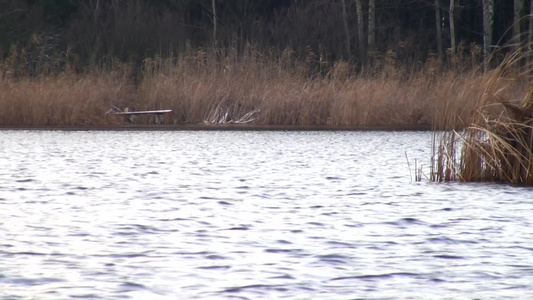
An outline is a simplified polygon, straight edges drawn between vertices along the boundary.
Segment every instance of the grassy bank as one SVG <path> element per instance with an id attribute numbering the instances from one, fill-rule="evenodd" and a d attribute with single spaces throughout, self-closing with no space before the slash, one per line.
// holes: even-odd
<path id="1" fill-rule="evenodd" d="M 0 126 L 107 126 L 120 125 L 124 121 L 106 113 L 112 107 L 134 110 L 173 109 L 172 114 L 165 117 L 165 124 L 217 124 L 240 123 L 263 125 L 382 126 L 403 126 L 432 125 L 436 128 L 450 128 L 471 123 L 480 98 L 486 93 L 486 84 L 492 84 L 494 89 L 503 89 L 506 99 L 518 99 L 526 92 L 527 84 L 519 80 L 508 82 L 493 82 L 491 75 L 475 71 L 442 70 L 441 66 L 431 62 L 415 71 L 406 71 L 388 63 L 355 75 L 350 65 L 341 61 L 321 70 L 321 65 L 294 61 L 288 52 L 276 57 L 263 55 L 253 52 L 238 58 L 232 53 L 208 53 L 201 51 L 175 59 L 146 59 L 139 73 L 129 65 L 117 64 L 106 71 L 92 71 L 83 73 L 67 72 L 52 75 L 33 77 L 12 75 L 5 67 L 0 85 Z M 139 118 L 136 123 L 149 123 L 149 119 Z"/>

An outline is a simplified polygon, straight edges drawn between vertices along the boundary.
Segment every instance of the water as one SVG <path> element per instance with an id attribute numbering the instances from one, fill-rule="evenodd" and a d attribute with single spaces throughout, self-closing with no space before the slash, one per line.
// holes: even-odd
<path id="1" fill-rule="evenodd" d="M 533 211 L 532 188 L 492 184 L 435 184 L 427 181 L 412 183 L 404 152 L 408 153 L 412 165 L 415 159 L 427 169 L 430 152 L 430 132 L 110 132 L 0 131 L 0 299 L 432 299 L 436 298 L 533 299 Z"/>

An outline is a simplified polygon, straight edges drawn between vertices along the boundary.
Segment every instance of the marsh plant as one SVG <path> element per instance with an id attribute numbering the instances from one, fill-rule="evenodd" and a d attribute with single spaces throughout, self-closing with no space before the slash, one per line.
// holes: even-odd
<path id="1" fill-rule="evenodd" d="M 529 72 L 523 72 L 523 55 L 515 54 L 509 56 L 497 69 L 489 73 L 483 87 L 483 92 L 478 99 L 469 125 L 460 129 L 456 126 L 455 130 L 440 132 L 434 131 L 432 175 L 432 181 L 494 182 L 500 182 L 533 185 L 533 84 L 530 83 Z M 516 90 L 524 91 L 521 98 L 512 98 Z"/>
<path id="2" fill-rule="evenodd" d="M 166 125 L 194 124 L 231 124 L 244 123 L 253 125 L 310 126 L 384 126 L 390 128 L 430 126 L 441 129 L 451 128 L 455 125 L 470 124 L 477 101 L 485 92 L 483 88 L 492 78 L 477 69 L 463 70 L 445 67 L 435 59 L 409 70 L 389 59 L 378 62 L 362 72 L 349 63 L 341 60 L 319 67 L 312 55 L 303 60 L 297 59 L 289 48 L 277 54 L 261 51 L 251 46 L 241 55 L 234 49 L 201 49 L 170 58 L 155 57 L 147 59 L 139 66 L 113 61 L 109 65 L 81 72 L 75 68 L 68 68 L 61 72 L 30 75 L 9 73 L 9 63 L 4 62 L 0 84 L 0 126 L 118 126 L 121 120 L 104 113 L 112 107 L 134 110 L 173 109 L 172 114 L 164 117 Z M 521 86 L 509 91 L 511 98 L 523 93 Z M 139 119 L 138 124 L 150 121 Z"/>

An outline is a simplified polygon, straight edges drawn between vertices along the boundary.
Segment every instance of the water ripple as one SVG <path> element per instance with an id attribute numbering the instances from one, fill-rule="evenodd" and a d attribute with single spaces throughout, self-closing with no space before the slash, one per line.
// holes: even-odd
<path id="1" fill-rule="evenodd" d="M 431 142 L 430 133 L 400 132 L 189 132 L 183 131 L 119 132 L 0 131 L 1 146 L 0 161 L 0 299 L 396 299 L 430 299 L 441 297 L 452 299 L 533 299 L 533 224 L 531 188 L 492 184 L 437 184 L 411 181 L 404 151 L 421 160 L 429 159 Z"/>

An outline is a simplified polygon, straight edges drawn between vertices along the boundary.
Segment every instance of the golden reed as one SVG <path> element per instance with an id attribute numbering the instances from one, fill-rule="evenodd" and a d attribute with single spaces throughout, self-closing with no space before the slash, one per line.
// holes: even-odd
<path id="1" fill-rule="evenodd" d="M 492 182 L 533 185 L 533 85 L 530 79 L 530 72 L 525 71 L 523 54 L 516 53 L 508 56 L 494 71 L 487 73 L 486 78 L 483 83 L 483 93 L 473 100 L 476 108 L 469 120 L 468 126 L 460 129 L 455 125 L 455 130 L 434 133 L 432 179 L 436 181 Z M 459 118 L 450 112 L 447 118 L 453 121 Z"/>
<path id="2" fill-rule="evenodd" d="M 391 62 L 376 63 L 374 68 L 356 74 L 348 63 L 341 61 L 331 64 L 325 69 L 322 65 L 295 59 L 289 50 L 277 55 L 264 54 L 250 47 L 243 55 L 237 55 L 235 51 L 200 51 L 175 58 L 147 58 L 141 67 L 135 69 L 129 65 L 116 63 L 106 71 L 91 71 L 80 74 L 66 71 L 54 75 L 26 76 L 7 76 L 8 68 L 3 64 L 0 86 L 0 126 L 109 126 L 120 125 L 123 120 L 106 113 L 112 107 L 135 110 L 173 109 L 171 115 L 165 116 L 164 124 L 213 124 L 244 123 L 260 125 L 382 126 L 393 127 L 426 125 L 441 129 L 470 124 L 480 98 L 484 96 L 486 84 L 492 77 L 476 70 L 460 71 L 445 69 L 439 63 L 431 60 L 416 71 L 407 71 Z M 511 99 L 524 92 L 519 89 L 509 91 Z M 138 123 L 149 122 L 141 118 Z"/>

